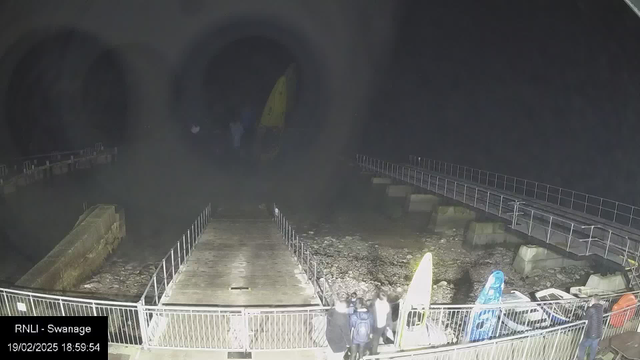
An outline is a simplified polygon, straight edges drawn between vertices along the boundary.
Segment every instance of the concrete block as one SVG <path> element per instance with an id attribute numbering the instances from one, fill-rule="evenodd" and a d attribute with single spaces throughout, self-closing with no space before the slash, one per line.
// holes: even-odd
<path id="1" fill-rule="evenodd" d="M 16 184 L 19 186 L 24 186 L 28 185 L 28 178 L 23 174 L 19 174 L 15 179 Z"/>
<path id="2" fill-rule="evenodd" d="M 438 205 L 440 200 L 438 196 L 426 194 L 410 194 L 406 199 L 405 205 L 406 211 L 410 213 L 419 212 L 432 212 Z"/>
<path id="3" fill-rule="evenodd" d="M 68 165 L 65 163 L 57 163 L 53 165 L 53 174 L 55 175 L 59 175 L 64 174 L 68 172 Z"/>
<path id="4" fill-rule="evenodd" d="M 3 184 L 2 188 L 3 194 L 7 195 L 8 194 L 15 193 L 17 190 L 17 186 L 15 181 L 11 180 L 9 181 L 5 181 Z"/>
<path id="5" fill-rule="evenodd" d="M 506 224 L 502 222 L 485 222 L 471 221 L 465 233 L 465 242 L 474 246 L 507 243 L 523 243 L 517 236 L 506 231 Z"/>
<path id="6" fill-rule="evenodd" d="M 389 185 L 386 190 L 387 196 L 392 197 L 399 197 L 403 198 L 403 199 L 412 194 L 412 186 L 408 185 Z"/>
<path id="7" fill-rule="evenodd" d="M 475 220 L 476 215 L 474 211 L 468 209 L 462 206 L 438 206 L 436 210 L 433 213 L 430 220 L 430 228 L 436 232 L 454 229 L 465 229 L 470 221 Z"/>
<path id="8" fill-rule="evenodd" d="M 390 185 L 392 184 L 392 180 L 391 178 L 381 177 L 372 177 L 371 180 L 372 185 Z"/>
<path id="9" fill-rule="evenodd" d="M 587 266 L 590 264 L 586 261 L 578 261 L 570 259 L 545 248 L 532 245 L 523 245 L 520 248 L 513 264 L 514 269 L 519 273 L 526 276 L 534 269 L 544 269 L 573 266 Z"/>
<path id="10" fill-rule="evenodd" d="M 627 286 L 626 281 L 623 274 L 618 272 L 618 273 L 612 275 L 608 275 L 604 276 L 600 274 L 592 274 L 589 278 L 585 286 L 589 288 L 597 289 L 612 292 L 617 292 L 626 290 Z"/>
<path id="11" fill-rule="evenodd" d="M 80 220 L 67 236 L 46 256 L 15 284 L 21 286 L 45 289 L 66 290 L 73 288 L 101 266 L 104 260 L 118 245 L 122 237 L 119 220 L 124 220 L 124 216 L 120 217 L 114 205 L 97 205 L 87 210 L 81 217 Z"/>
<path id="12" fill-rule="evenodd" d="M 107 154 L 104 154 L 97 156 L 96 160 L 97 164 L 107 164 L 111 162 L 111 155 Z"/>

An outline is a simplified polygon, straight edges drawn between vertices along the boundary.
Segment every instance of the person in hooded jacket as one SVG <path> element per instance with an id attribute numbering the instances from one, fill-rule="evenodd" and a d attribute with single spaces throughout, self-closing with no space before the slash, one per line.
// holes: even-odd
<path id="1" fill-rule="evenodd" d="M 326 337 L 330 350 L 327 358 L 328 360 L 335 359 L 343 359 L 346 352 L 352 345 L 352 341 L 350 331 L 350 321 L 348 311 L 348 304 L 346 294 L 343 294 L 335 304 L 334 308 L 330 309 L 327 315 L 327 320 Z"/>
<path id="2" fill-rule="evenodd" d="M 587 320 L 587 324 L 585 328 L 583 339 L 579 345 L 577 359 L 584 360 L 586 353 L 586 349 L 590 348 L 588 360 L 594 360 L 596 356 L 600 339 L 602 338 L 603 332 L 603 306 L 597 296 L 595 296 L 590 300 L 590 305 L 587 309 L 582 320 Z"/>
<path id="3" fill-rule="evenodd" d="M 351 315 L 350 322 L 352 338 L 352 344 L 350 350 L 350 360 L 362 359 L 365 355 L 365 351 L 371 339 L 372 330 L 375 326 L 374 322 L 374 318 L 365 305 L 363 298 L 357 298 L 355 306 L 355 312 Z"/>

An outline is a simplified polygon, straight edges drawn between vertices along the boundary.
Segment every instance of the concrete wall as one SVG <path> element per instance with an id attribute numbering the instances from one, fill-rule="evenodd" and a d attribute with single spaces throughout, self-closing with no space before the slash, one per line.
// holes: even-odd
<path id="1" fill-rule="evenodd" d="M 97 205 L 87 210 L 80 218 L 77 224 L 71 231 L 55 248 L 15 284 L 19 286 L 44 289 L 66 290 L 71 289 L 86 278 L 101 266 L 105 258 L 117 247 L 124 235 L 124 213 L 121 209 L 117 209 L 115 205 Z"/>

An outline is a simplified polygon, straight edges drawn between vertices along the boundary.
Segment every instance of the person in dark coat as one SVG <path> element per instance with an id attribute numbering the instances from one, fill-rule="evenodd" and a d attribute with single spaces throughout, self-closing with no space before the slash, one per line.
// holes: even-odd
<path id="1" fill-rule="evenodd" d="M 589 347 L 589 360 L 594 360 L 597 353 L 599 342 L 603 335 L 603 306 L 597 296 L 595 296 L 590 300 L 590 305 L 587 309 L 583 318 L 583 320 L 587 320 L 587 322 L 584 333 L 584 337 L 579 345 L 577 360 L 585 360 L 586 350 Z"/>
<path id="2" fill-rule="evenodd" d="M 330 350 L 328 355 L 328 359 L 343 359 L 345 353 L 350 348 L 352 344 L 350 322 L 348 311 L 348 304 L 345 296 L 336 301 L 334 308 L 330 309 L 327 315 L 327 320 L 326 337 Z"/>

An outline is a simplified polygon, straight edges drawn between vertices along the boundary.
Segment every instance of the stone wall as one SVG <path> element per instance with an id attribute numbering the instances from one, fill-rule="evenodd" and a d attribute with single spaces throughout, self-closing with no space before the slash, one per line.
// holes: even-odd
<path id="1" fill-rule="evenodd" d="M 51 252 L 18 281 L 16 285 L 25 287 L 45 289 L 67 290 L 73 288 L 101 266 L 104 260 L 112 251 L 116 249 L 124 235 L 124 213 L 122 209 L 118 209 L 115 205 L 95 205 L 87 210 L 80 218 L 78 222 L 71 231 Z"/>

